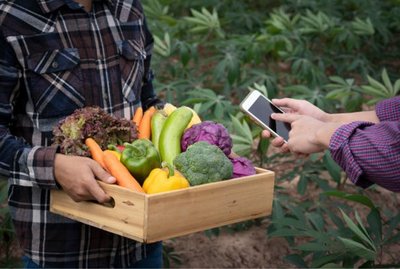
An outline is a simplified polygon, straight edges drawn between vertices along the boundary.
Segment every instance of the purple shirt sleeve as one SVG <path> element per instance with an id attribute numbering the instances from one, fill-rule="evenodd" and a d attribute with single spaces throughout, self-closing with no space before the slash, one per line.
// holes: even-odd
<path id="1" fill-rule="evenodd" d="M 393 98 L 384 100 L 380 102 L 376 105 L 376 109 L 375 109 L 377 116 L 381 122 L 386 121 L 400 121 L 400 96 L 398 96 Z"/>
<path id="2" fill-rule="evenodd" d="M 400 98 L 395 98 L 386 100 L 378 104 L 376 109 L 378 118 L 382 121 L 378 124 L 374 124 L 369 122 L 355 122 L 341 126 L 334 134 L 331 139 L 329 147 L 332 157 L 342 168 L 353 183 L 364 188 L 368 187 L 374 183 L 392 191 L 400 192 Z"/>

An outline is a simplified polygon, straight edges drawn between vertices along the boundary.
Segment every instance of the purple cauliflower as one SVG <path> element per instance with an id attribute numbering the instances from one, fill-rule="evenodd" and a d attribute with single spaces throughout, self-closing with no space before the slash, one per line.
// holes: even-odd
<path id="1" fill-rule="evenodd" d="M 233 165 L 233 176 L 231 177 L 235 178 L 252 175 L 256 174 L 256 171 L 251 161 L 248 159 L 244 157 L 229 157 Z"/>
<path id="2" fill-rule="evenodd" d="M 219 147 L 227 156 L 231 153 L 232 145 L 232 140 L 230 136 L 228 131 L 222 124 L 211 121 L 204 121 L 194 125 L 186 130 L 183 135 L 181 141 L 181 147 L 182 151 L 186 151 L 189 146 L 199 141 L 203 141 L 207 142 L 212 145 Z"/>

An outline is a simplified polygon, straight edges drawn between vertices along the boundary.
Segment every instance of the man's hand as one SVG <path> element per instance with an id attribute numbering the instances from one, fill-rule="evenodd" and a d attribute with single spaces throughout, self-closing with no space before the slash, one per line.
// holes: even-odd
<path id="1" fill-rule="evenodd" d="M 96 181 L 98 179 L 110 184 L 115 183 L 116 179 L 113 177 L 106 171 L 95 161 L 87 157 L 71 156 L 60 154 L 56 154 L 54 169 L 55 169 L 55 177 L 57 181 L 62 187 L 65 192 L 76 202 L 95 199 L 100 203 L 104 203 L 110 201 L 110 196 L 106 194 Z"/>

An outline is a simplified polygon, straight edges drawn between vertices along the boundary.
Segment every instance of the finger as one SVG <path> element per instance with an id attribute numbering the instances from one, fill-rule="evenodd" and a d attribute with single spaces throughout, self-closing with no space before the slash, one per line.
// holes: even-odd
<path id="1" fill-rule="evenodd" d="M 116 183 L 116 179 L 106 171 L 96 162 L 92 162 L 91 167 L 92 170 L 95 177 L 100 180 L 106 183 L 112 184 Z"/>
<path id="2" fill-rule="evenodd" d="M 272 113 L 271 116 L 272 119 L 279 121 L 288 122 L 286 123 L 291 123 L 296 120 L 300 118 L 301 116 L 301 115 L 286 113 Z"/>
<path id="3" fill-rule="evenodd" d="M 284 143 L 281 147 L 280 150 L 282 153 L 286 153 L 290 152 L 290 150 L 287 144 L 288 143 Z"/>
<path id="4" fill-rule="evenodd" d="M 266 138 L 270 138 L 271 137 L 271 133 L 267 130 L 263 130 L 262 132 L 262 136 Z"/>
<path id="5" fill-rule="evenodd" d="M 285 143 L 283 138 L 281 137 L 278 137 L 274 138 L 271 142 L 271 144 L 275 147 L 281 147 Z"/>
<path id="6" fill-rule="evenodd" d="M 104 191 L 97 183 L 96 181 L 95 184 L 91 184 L 89 191 L 92 196 L 100 203 L 105 203 L 110 201 L 111 199 L 111 197 L 107 194 Z"/>
<path id="7" fill-rule="evenodd" d="M 273 99 L 270 101 L 274 102 L 272 103 L 280 107 L 285 107 L 289 109 L 297 109 L 298 107 L 297 103 L 298 101 L 298 100 L 290 98 L 284 98 L 280 99 Z"/>

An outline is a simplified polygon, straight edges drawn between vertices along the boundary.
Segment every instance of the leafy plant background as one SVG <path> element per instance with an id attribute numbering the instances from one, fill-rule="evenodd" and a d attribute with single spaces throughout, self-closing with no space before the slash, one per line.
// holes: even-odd
<path id="1" fill-rule="evenodd" d="M 234 151 L 253 160 L 255 165 L 273 170 L 278 169 L 272 216 L 265 219 L 269 223 L 266 233 L 269 238 L 280 237 L 290 243 L 293 252 L 281 258 L 296 267 L 380 267 L 398 265 L 400 259 L 395 257 L 388 263 L 381 258 L 388 246 L 400 243 L 399 223 L 400 215 L 398 211 L 389 210 L 369 197 L 369 193 L 379 192 L 379 187 L 373 187 L 367 192 L 349 185 L 344 174 L 331 158 L 328 152 L 313 155 L 306 159 L 300 159 L 274 152 L 266 139 L 261 138 L 261 130 L 239 111 L 238 103 L 252 89 L 258 89 L 270 97 L 289 97 L 305 99 L 329 112 L 354 111 L 370 109 L 380 100 L 400 94 L 400 0 L 333 0 L 329 1 L 317 0 L 244 0 L 240 1 L 226 0 L 142 0 L 148 23 L 155 39 L 153 66 L 155 73 L 155 85 L 159 95 L 167 101 L 177 105 L 187 105 L 193 107 L 204 120 L 214 120 L 224 124 L 230 130 L 234 143 Z M 13 255 L 9 256 L 14 236 L 6 207 L 2 206 L 0 210 L 1 266 L 8 267 L 15 262 Z M 218 236 L 222 228 L 240 232 L 254 225 L 259 225 L 260 219 L 205 232 L 211 236 Z M 174 263 L 179 264 L 179 256 L 170 246 L 164 252 L 166 268 Z M 287 195 L 282 183 L 295 182 L 297 195 Z M 0 198 L 4 206 L 6 198 L 6 183 L 0 185 Z M 394 194 L 390 197 L 398 204 L 399 196 Z"/>
<path id="2" fill-rule="evenodd" d="M 349 184 L 346 177 L 327 152 L 313 155 L 306 159 L 299 159 L 274 152 L 269 146 L 269 141 L 261 138 L 261 130 L 239 111 L 238 103 L 251 89 L 258 89 L 270 97 L 289 97 L 305 99 L 329 112 L 356 111 L 370 109 L 380 100 L 398 95 L 400 91 L 400 48 L 398 44 L 400 36 L 400 1 L 348 0 L 320 1 L 316 0 L 256 1 L 207 0 L 191 1 L 148 0 L 144 2 L 150 28 L 155 36 L 155 53 L 153 57 L 157 90 L 167 101 L 179 105 L 193 106 L 203 119 L 217 121 L 224 124 L 230 131 L 234 142 L 234 151 L 241 155 L 251 158 L 257 166 L 273 170 L 280 167 L 287 168 L 278 174 L 272 216 L 268 218 L 267 237 L 284 237 L 292 247 L 292 253 L 282 258 L 296 267 L 365 267 L 392 266 L 382 259 L 382 254 L 389 245 L 398 244 L 400 239 L 399 226 L 400 216 L 398 211 L 391 211 L 370 198 L 366 192 Z M 295 181 L 298 196 L 287 195 L 279 183 Z M 242 230 L 258 223 L 254 221 L 224 228 Z M 207 230 L 208 235 L 218 236 L 222 229 Z M 389 263 L 397 264 L 400 260 L 394 258 Z M 171 248 L 166 255 L 168 261 L 168 253 L 177 254 Z M 398 202 L 398 196 L 393 194 L 394 203 Z M 380 191 L 377 186 L 368 191 Z"/>

